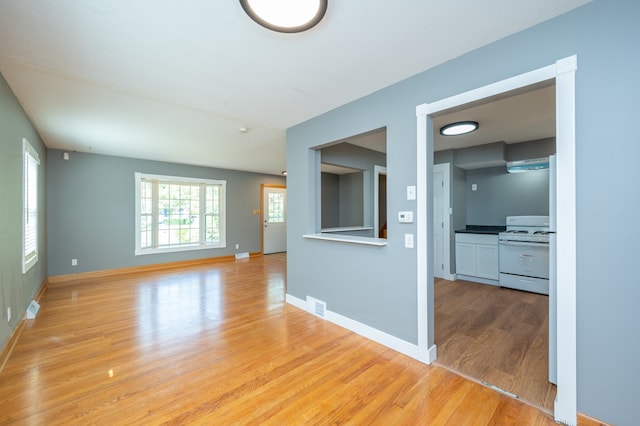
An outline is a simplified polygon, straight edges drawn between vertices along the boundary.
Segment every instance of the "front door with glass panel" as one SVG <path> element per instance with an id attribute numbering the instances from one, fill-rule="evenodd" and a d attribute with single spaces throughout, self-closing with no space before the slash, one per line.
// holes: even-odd
<path id="1" fill-rule="evenodd" d="M 282 187 L 271 187 L 263 186 L 263 254 L 276 253 L 286 251 L 286 188 Z"/>

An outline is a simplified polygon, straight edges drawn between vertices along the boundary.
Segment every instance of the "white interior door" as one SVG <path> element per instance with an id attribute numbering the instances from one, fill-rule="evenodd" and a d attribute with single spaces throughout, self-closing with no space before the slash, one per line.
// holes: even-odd
<path id="1" fill-rule="evenodd" d="M 263 204 L 262 208 L 263 214 L 263 254 L 276 253 L 286 251 L 286 188 L 280 187 L 273 187 L 263 186 Z"/>
<path id="2" fill-rule="evenodd" d="M 444 170 L 439 170 L 434 167 L 433 178 L 433 192 L 434 196 L 433 205 L 434 253 L 433 251 L 434 271 L 434 277 L 445 278 L 444 267 L 445 269 L 444 248 L 445 244 L 444 207 Z"/>

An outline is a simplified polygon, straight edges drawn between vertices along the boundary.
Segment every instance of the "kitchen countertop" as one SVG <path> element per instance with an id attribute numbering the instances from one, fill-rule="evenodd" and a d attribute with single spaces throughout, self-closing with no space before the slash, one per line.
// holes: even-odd
<path id="1" fill-rule="evenodd" d="M 464 229 L 460 229 L 455 231 L 457 233 L 463 233 L 484 234 L 494 234 L 496 235 L 506 230 L 506 226 L 497 226 L 475 225 L 467 225 Z"/>

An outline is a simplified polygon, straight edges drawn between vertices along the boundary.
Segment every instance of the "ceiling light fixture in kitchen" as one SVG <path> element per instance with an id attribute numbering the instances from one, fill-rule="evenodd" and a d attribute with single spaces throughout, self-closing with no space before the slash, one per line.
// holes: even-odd
<path id="1" fill-rule="evenodd" d="M 444 136 L 453 136 L 462 135 L 473 132 L 479 128 L 479 123 L 474 121 L 462 121 L 448 124 L 440 128 L 440 134 Z"/>
<path id="2" fill-rule="evenodd" d="M 256 22 L 264 27 L 277 32 L 290 33 L 302 32 L 311 28 L 318 24 L 324 16 L 327 8 L 328 0 L 240 0 L 240 3 L 245 12 Z"/>

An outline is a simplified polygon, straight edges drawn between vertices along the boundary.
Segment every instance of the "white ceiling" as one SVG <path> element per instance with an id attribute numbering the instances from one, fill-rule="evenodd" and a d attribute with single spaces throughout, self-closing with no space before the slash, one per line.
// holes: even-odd
<path id="1" fill-rule="evenodd" d="M 285 169 L 285 129 L 477 48 L 589 2 L 589 0 L 414 0 L 391 1 L 371 0 L 330 1 L 325 19 L 314 29 L 300 34 L 280 34 L 263 29 L 245 15 L 238 1 L 187 0 L 178 2 L 170 0 L 0 0 L 0 70 L 48 147 L 52 148 L 277 174 Z"/>

